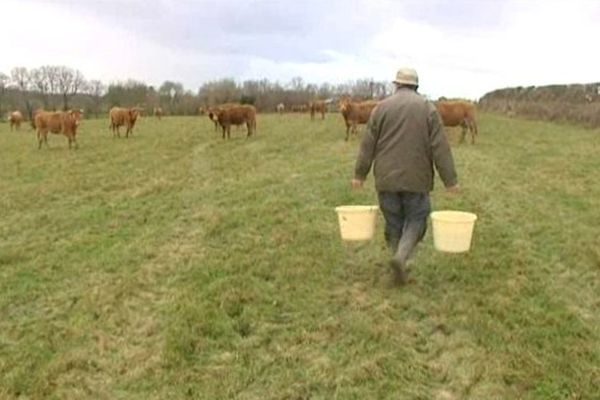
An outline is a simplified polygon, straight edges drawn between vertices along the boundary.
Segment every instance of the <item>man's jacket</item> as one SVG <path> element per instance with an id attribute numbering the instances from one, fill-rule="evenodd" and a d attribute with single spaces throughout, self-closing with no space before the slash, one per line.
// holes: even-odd
<path id="1" fill-rule="evenodd" d="M 360 149 L 355 168 L 355 178 L 364 181 L 374 163 L 375 190 L 397 192 L 403 191 L 429 193 L 433 188 L 434 174 L 433 168 L 434 164 L 446 188 L 457 184 L 457 176 L 450 147 L 444 133 L 441 119 L 434 105 L 410 88 L 400 88 L 395 94 L 380 102 L 371 114 Z"/>

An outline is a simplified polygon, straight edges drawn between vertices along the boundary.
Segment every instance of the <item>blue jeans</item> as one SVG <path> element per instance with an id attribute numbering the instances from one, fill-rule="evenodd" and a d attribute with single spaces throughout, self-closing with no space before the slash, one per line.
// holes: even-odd
<path id="1" fill-rule="evenodd" d="M 378 192 L 379 203 L 386 222 L 385 229 L 385 238 L 388 246 L 394 255 L 394 258 L 405 264 L 416 246 L 423 238 L 427 229 L 427 221 L 430 211 L 430 201 L 428 193 L 401 192 Z"/>

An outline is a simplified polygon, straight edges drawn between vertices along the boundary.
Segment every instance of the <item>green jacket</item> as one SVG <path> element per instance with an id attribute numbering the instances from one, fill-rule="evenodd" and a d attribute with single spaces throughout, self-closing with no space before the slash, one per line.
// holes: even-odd
<path id="1" fill-rule="evenodd" d="M 441 119 L 434 105 L 412 89 L 400 88 L 395 94 L 380 102 L 371 114 L 360 149 L 355 168 L 355 179 L 365 180 L 374 162 L 375 190 L 397 192 L 402 191 L 428 193 L 433 189 L 434 175 L 433 168 L 434 164 L 446 187 L 454 186 L 458 182 L 450 147 L 445 136 Z"/>

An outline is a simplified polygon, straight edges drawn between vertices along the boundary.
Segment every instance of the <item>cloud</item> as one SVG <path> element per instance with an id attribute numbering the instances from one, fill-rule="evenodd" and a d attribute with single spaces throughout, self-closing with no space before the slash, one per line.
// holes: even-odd
<path id="1" fill-rule="evenodd" d="M 586 49 L 585 42 L 600 35 L 600 29 L 597 23 L 600 10 L 600 5 L 589 1 L 572 1 L 520 2 L 504 3 L 494 24 L 487 26 L 477 19 L 481 14 L 462 16 L 462 21 L 477 20 L 477 23 L 457 26 L 454 14 L 448 14 L 451 24 L 444 24 L 439 15 L 426 18 L 416 18 L 408 11 L 399 13 L 390 18 L 382 29 L 371 37 L 363 54 L 343 54 L 338 58 L 345 59 L 346 71 L 363 71 L 368 66 L 371 75 L 378 79 L 390 79 L 397 67 L 405 65 L 416 67 L 421 77 L 421 90 L 435 97 L 443 95 L 476 98 L 488 91 L 501 87 L 598 81 L 597 65 L 600 65 L 597 53 Z"/>
<path id="2" fill-rule="evenodd" d="M 435 0 L 412 2 L 354 0 L 256 1 L 147 1 L 135 0 L 80 2 L 65 1 L 41 2 L 7 0 L 3 4 L 4 15 L 12 15 L 0 24 L 0 36 L 11 38 L 0 61 L 0 71 L 8 72 L 14 66 L 35 67 L 48 64 L 65 64 L 79 69 L 88 77 L 110 81 L 134 78 L 156 85 L 167 79 L 183 82 L 186 87 L 195 89 L 203 82 L 219 78 L 288 80 L 299 75 L 309 82 L 341 82 L 370 77 L 380 80 L 391 80 L 397 68 L 403 65 L 412 65 L 421 73 L 422 91 L 435 97 L 440 95 L 476 98 L 497 87 L 597 81 L 598 52 L 593 50 L 592 43 L 599 35 L 600 3 L 585 0 L 557 1 L 506 1 L 488 2 Z"/>

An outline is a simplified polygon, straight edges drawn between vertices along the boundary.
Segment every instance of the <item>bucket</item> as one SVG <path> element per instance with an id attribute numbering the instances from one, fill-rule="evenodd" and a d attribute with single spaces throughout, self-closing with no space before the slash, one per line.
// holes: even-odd
<path id="1" fill-rule="evenodd" d="M 372 239 L 374 235 L 376 226 L 377 214 L 379 207 L 377 206 L 364 206 L 357 205 L 353 206 L 340 206 L 335 208 L 338 218 L 342 240 L 349 241 L 362 241 Z"/>
<path id="2" fill-rule="evenodd" d="M 474 225 L 477 217 L 474 213 L 455 211 L 437 211 L 431 213 L 433 232 L 434 247 L 440 251 L 454 253 L 466 252 L 470 249 Z"/>

